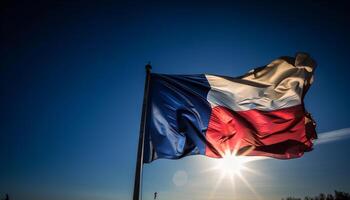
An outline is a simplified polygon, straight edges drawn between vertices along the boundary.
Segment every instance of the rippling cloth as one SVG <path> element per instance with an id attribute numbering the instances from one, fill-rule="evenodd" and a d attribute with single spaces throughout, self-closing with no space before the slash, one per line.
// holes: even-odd
<path id="1" fill-rule="evenodd" d="M 282 57 L 273 61 L 268 65 L 254 69 L 242 76 L 236 78 L 223 76 L 205 74 L 193 75 L 181 75 L 151 74 L 148 99 L 144 148 L 144 164 L 160 158 L 177 159 L 190 155 L 204 155 L 217 158 L 222 157 L 226 151 L 234 152 L 239 155 L 258 156 L 267 156 L 280 159 L 287 159 L 300 157 L 306 152 L 312 150 L 312 140 L 316 138 L 315 123 L 305 109 L 303 99 L 313 80 L 313 73 L 316 67 L 315 61 L 306 54 L 300 52 L 294 57 Z"/>

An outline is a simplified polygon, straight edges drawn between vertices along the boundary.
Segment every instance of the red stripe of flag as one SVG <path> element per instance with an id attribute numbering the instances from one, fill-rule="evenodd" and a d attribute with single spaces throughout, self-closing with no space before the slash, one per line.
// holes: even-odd
<path id="1" fill-rule="evenodd" d="M 222 106 L 213 107 L 206 135 L 206 139 L 210 143 L 206 148 L 206 155 L 212 157 L 222 157 L 225 150 L 238 151 L 238 154 L 261 156 L 267 156 L 281 159 L 285 159 L 299 157 L 303 155 L 304 151 L 308 151 L 312 149 L 312 131 L 307 133 L 306 123 L 309 120 L 305 120 L 306 115 L 302 105 L 298 105 L 292 107 L 270 111 L 251 110 L 243 111 L 234 111 Z"/>

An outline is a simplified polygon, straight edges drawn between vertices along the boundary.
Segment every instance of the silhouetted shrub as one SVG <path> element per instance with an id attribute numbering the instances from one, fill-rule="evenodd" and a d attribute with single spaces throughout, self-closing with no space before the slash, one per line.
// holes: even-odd
<path id="1" fill-rule="evenodd" d="M 309 196 L 304 197 L 304 200 L 350 200 L 350 194 L 348 193 L 335 190 L 334 192 L 334 196 L 331 194 L 327 194 L 321 193 L 317 196 L 313 197 L 309 197 Z M 301 198 L 291 197 L 287 197 L 285 200 L 301 200 Z M 282 200 L 284 200 L 285 199 L 283 197 Z"/>

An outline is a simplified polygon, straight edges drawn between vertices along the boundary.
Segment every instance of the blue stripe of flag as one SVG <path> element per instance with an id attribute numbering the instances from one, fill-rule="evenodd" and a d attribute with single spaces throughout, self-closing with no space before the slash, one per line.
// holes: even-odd
<path id="1" fill-rule="evenodd" d="M 211 112 L 211 108 L 206 98 L 209 91 L 210 87 L 205 75 L 175 75 L 151 74 L 149 90 L 146 125 L 144 153 L 144 163 L 148 163 L 158 158 L 177 159 L 185 156 L 199 154 L 205 155 L 205 133 L 207 129 Z"/>

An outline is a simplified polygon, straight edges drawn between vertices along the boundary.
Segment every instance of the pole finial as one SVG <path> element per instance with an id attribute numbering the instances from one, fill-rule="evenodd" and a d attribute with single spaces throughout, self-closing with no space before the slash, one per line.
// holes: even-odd
<path id="1" fill-rule="evenodd" d="M 146 72 L 150 72 L 152 68 L 150 60 L 145 67 L 146 71 Z"/>

